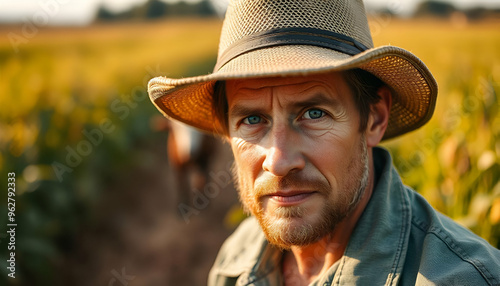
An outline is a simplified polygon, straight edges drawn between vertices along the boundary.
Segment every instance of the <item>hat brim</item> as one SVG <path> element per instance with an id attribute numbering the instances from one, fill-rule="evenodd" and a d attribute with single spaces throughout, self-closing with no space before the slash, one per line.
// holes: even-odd
<path id="1" fill-rule="evenodd" d="M 433 76 L 421 60 L 411 53 L 403 49 L 392 46 L 384 46 L 367 50 L 354 56 L 347 55 L 330 49 L 313 46 L 299 45 L 291 45 L 266 48 L 253 51 L 243 54 L 232 60 L 212 74 L 180 79 L 172 79 L 164 77 L 157 77 L 150 80 L 148 90 L 151 100 L 158 109 L 166 116 L 185 123 L 203 131 L 222 135 L 222 127 L 214 115 L 212 104 L 212 98 L 215 82 L 233 79 L 286 76 L 297 76 L 359 68 L 367 71 L 378 77 L 394 91 L 389 122 L 383 141 L 417 129 L 429 121 L 434 111 L 437 95 L 437 84 Z"/>

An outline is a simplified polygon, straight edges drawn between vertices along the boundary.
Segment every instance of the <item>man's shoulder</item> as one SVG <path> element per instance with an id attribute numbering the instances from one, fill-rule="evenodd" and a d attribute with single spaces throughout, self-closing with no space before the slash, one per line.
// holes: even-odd
<path id="1" fill-rule="evenodd" d="M 245 251 L 248 247 L 256 244 L 260 248 L 263 241 L 265 241 L 265 236 L 257 221 L 255 217 L 251 216 L 241 222 L 234 232 L 227 238 L 222 247 L 221 250 L 226 250 L 232 252 L 238 252 Z"/>
<path id="2" fill-rule="evenodd" d="M 253 267 L 256 263 L 263 249 L 267 243 L 265 236 L 260 227 L 257 221 L 254 217 L 247 217 L 238 227 L 231 236 L 228 237 L 222 246 L 217 257 L 211 272 L 217 272 L 229 276 L 237 276 Z"/>
<path id="3" fill-rule="evenodd" d="M 428 279 L 428 281 L 440 281 L 453 283 L 459 281 L 484 281 L 494 285 L 500 285 L 500 251 L 492 246 L 486 241 L 446 216 L 433 209 L 423 197 L 409 189 L 411 204 L 411 219 L 412 229 L 410 233 L 410 241 L 407 260 L 411 265 L 413 261 L 419 261 L 418 274 L 421 279 Z M 451 276 L 453 281 L 449 281 Z"/>

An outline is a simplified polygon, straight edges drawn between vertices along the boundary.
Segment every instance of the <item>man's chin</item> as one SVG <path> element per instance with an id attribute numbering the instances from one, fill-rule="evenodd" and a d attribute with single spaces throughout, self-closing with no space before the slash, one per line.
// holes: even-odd
<path id="1" fill-rule="evenodd" d="M 299 216 L 292 216 L 274 215 L 272 216 L 258 218 L 260 224 L 269 242 L 278 247 L 284 249 L 289 249 L 293 246 L 305 246 L 316 242 L 329 232 L 323 226 L 314 225 L 309 222 L 310 220 Z M 319 220 L 312 220 L 317 222 Z"/>
<path id="2" fill-rule="evenodd" d="M 307 211 L 305 208 L 298 206 L 293 206 L 289 207 L 278 207 L 273 209 L 270 213 L 265 215 L 270 217 L 270 219 L 283 220 L 285 220 L 290 219 L 291 221 L 296 220 L 303 220 L 304 217 L 307 216 Z"/>
<path id="3" fill-rule="evenodd" d="M 293 246 L 306 246 L 314 243 L 320 240 L 323 236 L 312 236 L 308 233 L 312 230 L 308 229 L 289 231 L 277 230 L 275 229 L 272 234 L 270 233 L 266 233 L 266 237 L 269 243 L 281 249 L 288 250 Z"/>

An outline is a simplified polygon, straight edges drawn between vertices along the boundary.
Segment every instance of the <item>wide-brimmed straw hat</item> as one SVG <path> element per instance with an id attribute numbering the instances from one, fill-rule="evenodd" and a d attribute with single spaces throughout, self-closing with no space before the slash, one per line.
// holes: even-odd
<path id="1" fill-rule="evenodd" d="M 393 100 L 388 127 L 383 139 L 388 139 L 416 129 L 426 123 L 433 115 L 437 94 L 437 84 L 427 67 L 413 54 L 403 49 L 392 46 L 383 46 L 374 48 L 362 0 L 234 0 L 229 4 L 221 33 L 217 63 L 213 73 L 207 75 L 178 79 L 159 77 L 154 78 L 150 81 L 148 90 L 151 100 L 163 114 L 204 131 L 215 133 L 223 133 L 223 128 L 214 115 L 212 104 L 215 82 L 225 80 L 264 77 L 305 75 L 358 68 L 368 71 L 378 77 L 393 90 Z"/>

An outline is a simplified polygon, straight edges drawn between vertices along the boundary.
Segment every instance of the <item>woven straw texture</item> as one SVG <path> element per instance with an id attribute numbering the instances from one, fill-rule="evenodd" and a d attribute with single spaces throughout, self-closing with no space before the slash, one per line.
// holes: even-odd
<path id="1" fill-rule="evenodd" d="M 353 56 L 327 48 L 310 45 L 280 45 L 253 50 L 240 54 L 209 75 L 180 79 L 171 79 L 159 76 L 150 81 L 148 90 L 152 101 L 163 114 L 207 132 L 221 133 L 223 128 L 213 115 L 212 104 L 213 87 L 216 81 L 229 79 L 274 76 L 292 76 L 359 68 L 369 71 L 381 79 L 395 91 L 389 124 L 383 139 L 389 139 L 413 130 L 423 125 L 429 120 L 433 113 L 437 94 L 437 85 L 430 72 L 418 58 L 406 50 L 391 46 L 373 48 L 364 8 L 361 1 L 353 0 L 238 0 L 232 1 L 228 9 L 221 34 L 219 49 L 219 60 L 227 49 L 254 34 L 282 28 L 311 28 L 324 30 L 349 36 L 370 49 Z"/>
<path id="2" fill-rule="evenodd" d="M 366 46 L 373 47 L 372 39 L 370 34 L 363 4 L 361 0 L 337 1 L 301 0 L 297 1 L 282 0 L 266 1 L 257 0 L 251 1 L 240 1 L 231 2 L 226 15 L 232 16 L 226 18 L 220 40 L 219 51 L 219 56 L 231 45 L 247 36 L 261 32 L 276 29 L 293 27 L 310 28 L 314 28 L 329 31 L 333 31 L 353 38 L 358 40 Z M 286 17 L 281 16 L 277 18 L 277 15 L 286 15 Z"/>

